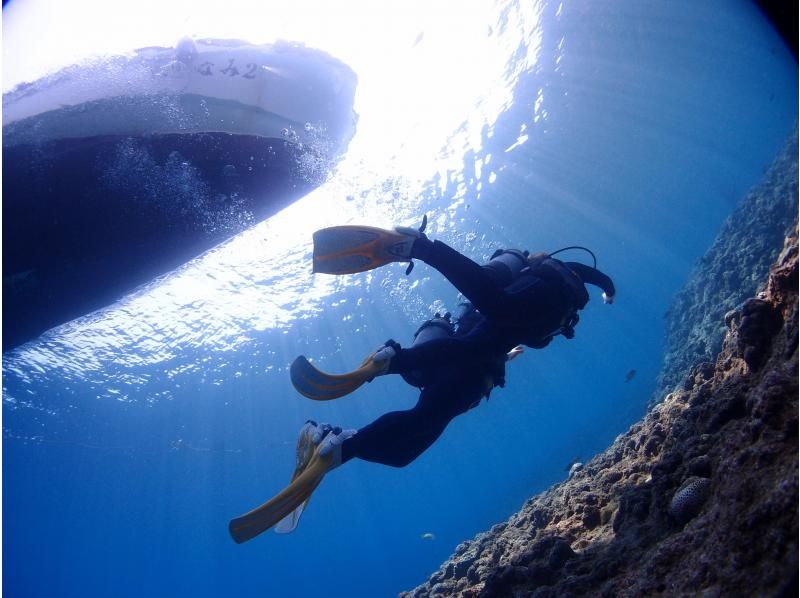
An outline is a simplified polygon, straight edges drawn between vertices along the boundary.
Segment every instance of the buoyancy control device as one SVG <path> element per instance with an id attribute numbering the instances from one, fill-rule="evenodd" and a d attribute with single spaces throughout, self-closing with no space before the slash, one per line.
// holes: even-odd
<path id="1" fill-rule="evenodd" d="M 569 305 L 565 305 L 564 315 L 556 328 L 526 343 L 535 348 L 542 348 L 548 345 L 555 336 L 562 335 L 569 339 L 574 337 L 574 328 L 579 320 L 578 311 L 584 308 L 589 299 L 588 293 L 581 278 L 561 261 L 551 257 L 556 254 L 569 249 L 582 249 L 589 253 L 595 261 L 592 269 L 596 269 L 596 258 L 592 252 L 584 247 L 575 246 L 564 248 L 549 254 L 541 253 L 532 256 L 529 252 L 512 249 L 498 249 L 485 266 L 499 273 L 500 283 L 505 288 L 516 283 L 524 286 L 524 281 L 520 281 L 521 275 L 527 272 L 539 277 L 562 282 L 569 288 L 572 299 Z M 454 322 L 449 311 L 443 315 L 436 313 L 434 317 L 424 322 L 415 333 L 411 347 L 437 339 L 466 335 L 483 317 L 472 304 L 466 303 L 460 316 Z M 410 385 L 422 388 L 429 384 L 436 371 L 428 368 L 421 368 L 401 375 Z M 487 365 L 493 381 L 493 386 L 504 386 L 505 355 Z"/>
<path id="2" fill-rule="evenodd" d="M 485 266 L 499 273 L 504 288 L 510 288 L 515 292 L 524 292 L 526 284 L 523 274 L 528 273 L 538 277 L 561 282 L 569 288 L 572 299 L 569 305 L 565 305 L 565 313 L 558 325 L 552 330 L 533 339 L 529 339 L 528 345 L 535 348 L 542 348 L 548 345 L 555 336 L 562 335 L 569 339 L 574 338 L 574 327 L 579 322 L 578 310 L 583 308 L 588 300 L 588 294 L 579 277 L 560 261 L 551 258 L 552 254 L 543 253 L 532 256 L 529 252 L 512 249 L 497 249 Z"/>

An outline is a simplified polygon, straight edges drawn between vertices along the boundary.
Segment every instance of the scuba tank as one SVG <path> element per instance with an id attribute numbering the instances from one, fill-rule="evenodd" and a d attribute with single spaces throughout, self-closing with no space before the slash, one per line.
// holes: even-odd
<path id="1" fill-rule="evenodd" d="M 454 335 L 455 327 L 451 319 L 451 315 L 448 311 L 443 316 L 437 313 L 433 317 L 422 324 L 415 333 L 411 347 L 436 339 L 450 337 Z M 432 371 L 427 369 L 419 369 L 408 372 L 402 374 L 403 379 L 410 385 L 420 388 L 424 387 L 429 381 Z"/>
<path id="2" fill-rule="evenodd" d="M 584 307 L 589 297 L 582 280 L 562 262 L 551 257 L 569 249 L 581 249 L 591 254 L 596 270 L 596 258 L 593 252 L 583 247 L 571 246 L 549 253 L 539 253 L 531 256 L 530 252 L 513 249 L 497 249 L 485 266 L 500 275 L 500 282 L 504 288 L 513 293 L 523 292 L 528 284 L 523 274 L 530 273 L 540 278 L 565 285 L 571 296 L 571 301 L 565 308 L 564 316 L 553 329 L 528 340 L 526 344 L 534 348 L 542 348 L 548 345 L 555 336 L 562 335 L 569 339 L 574 337 L 574 329 L 579 320 L 578 311 Z"/>
<path id="3" fill-rule="evenodd" d="M 506 286 L 512 282 L 525 270 L 530 266 L 528 260 L 529 252 L 512 249 L 499 249 L 494 252 L 489 262 L 483 266 L 502 274 L 503 278 L 502 286 Z"/>

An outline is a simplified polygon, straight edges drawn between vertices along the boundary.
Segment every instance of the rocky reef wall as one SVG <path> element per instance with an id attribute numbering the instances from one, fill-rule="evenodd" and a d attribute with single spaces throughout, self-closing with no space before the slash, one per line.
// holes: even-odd
<path id="1" fill-rule="evenodd" d="M 671 343 L 677 343 L 682 333 L 693 340 L 687 352 L 671 351 L 661 383 L 670 390 L 643 418 L 588 464 L 572 470 L 569 479 L 528 500 L 510 519 L 458 546 L 454 554 L 423 585 L 400 595 L 406 598 L 524 596 L 538 597 L 700 595 L 707 597 L 743 595 L 796 596 L 798 592 L 798 314 L 797 143 L 795 135 L 765 179 L 724 226 L 717 242 L 695 271 L 698 277 L 715 276 L 719 288 L 705 289 L 702 280 L 693 278 L 676 300 L 674 311 L 696 324 L 670 327 Z M 789 211 L 792 223 L 776 253 L 770 246 L 775 236 L 759 218 L 772 212 L 772 227 Z M 763 267 L 762 251 L 772 258 L 772 267 Z M 737 290 L 741 287 L 752 289 L 747 296 Z"/>
<path id="2" fill-rule="evenodd" d="M 651 403 L 658 403 L 683 380 L 693 365 L 702 361 L 712 361 L 720 351 L 726 331 L 722 315 L 739 306 L 754 294 L 767 275 L 770 266 L 780 251 L 785 237 L 797 218 L 798 200 L 798 141 L 796 125 L 792 134 L 759 184 L 744 197 L 724 223 L 715 241 L 690 274 L 686 283 L 676 296 L 665 316 L 665 351 L 664 362 Z"/>

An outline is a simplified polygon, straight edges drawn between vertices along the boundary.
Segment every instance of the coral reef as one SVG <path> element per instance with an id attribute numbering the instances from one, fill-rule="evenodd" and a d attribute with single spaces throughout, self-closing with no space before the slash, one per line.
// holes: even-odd
<path id="1" fill-rule="evenodd" d="M 711 334 L 721 327 L 724 335 L 718 356 L 690 347 L 686 354 L 668 356 L 668 367 L 684 373 L 682 381 L 668 373 L 670 392 L 603 453 L 571 472 L 567 480 L 528 500 L 510 519 L 458 546 L 454 554 L 423 585 L 400 595 L 406 598 L 522 596 L 549 597 L 575 596 L 728 595 L 791 596 L 798 592 L 798 243 L 796 218 L 760 292 L 755 297 L 718 300 L 710 314 L 689 309 L 686 320 L 693 318 Z M 731 263 L 749 246 L 742 230 L 725 227 L 713 250 L 735 252 L 727 257 L 720 253 L 705 262 Z M 795 180 L 794 188 L 782 187 L 797 207 L 796 140 L 794 163 L 783 163 Z M 691 280 L 685 298 L 699 291 L 702 283 Z M 754 236 L 764 233 L 757 227 L 749 227 Z M 761 247 L 770 256 L 776 255 L 767 247 Z"/>
<path id="2" fill-rule="evenodd" d="M 726 330 L 723 324 L 723 315 L 754 295 L 780 250 L 783 240 L 797 217 L 798 151 L 797 126 L 760 183 L 744 197 L 724 223 L 715 242 L 694 268 L 687 283 L 676 296 L 666 314 L 665 362 L 651 402 L 659 402 L 678 385 L 693 365 L 702 361 L 712 361 L 720 350 Z"/>
<path id="3" fill-rule="evenodd" d="M 404 595 L 414 598 L 457 595 L 477 597 L 527 595 L 542 597 L 589 595 L 614 596 L 655 595 L 790 595 L 797 590 L 798 522 L 797 238 L 795 233 L 774 268 L 758 306 L 783 325 L 776 332 L 774 324 L 744 328 L 746 308 L 728 321 L 729 331 L 716 363 L 704 362 L 692 369 L 683 387 L 670 394 L 608 449 L 572 474 L 571 478 L 529 501 L 505 523 L 460 545 L 453 556 L 425 584 Z M 754 349 L 762 356 L 752 359 Z"/>

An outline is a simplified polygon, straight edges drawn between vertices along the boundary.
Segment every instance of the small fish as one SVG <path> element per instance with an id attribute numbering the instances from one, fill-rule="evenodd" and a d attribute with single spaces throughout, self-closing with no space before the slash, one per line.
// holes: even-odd
<path id="1" fill-rule="evenodd" d="M 627 372 L 627 373 L 625 377 L 625 383 L 632 381 L 636 375 L 636 369 L 632 369 Z"/>
<path id="2" fill-rule="evenodd" d="M 430 532 L 426 532 L 426 533 L 421 534 L 420 538 L 424 540 L 428 540 L 432 541 L 436 539 L 434 534 Z"/>

